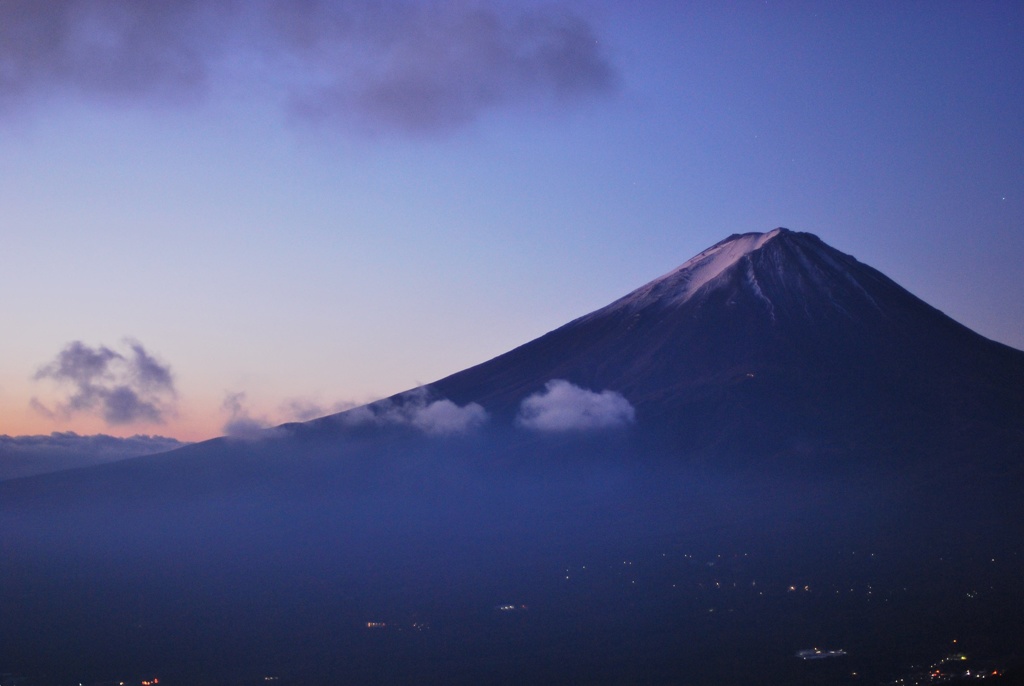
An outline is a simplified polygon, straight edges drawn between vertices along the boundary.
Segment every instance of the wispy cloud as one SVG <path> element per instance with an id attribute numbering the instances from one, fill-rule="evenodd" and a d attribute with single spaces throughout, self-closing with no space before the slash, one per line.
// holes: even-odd
<path id="1" fill-rule="evenodd" d="M 282 414 L 289 421 L 306 421 L 329 414 L 324 410 L 324 406 L 319 403 L 309 400 L 297 398 L 293 398 L 285 401 L 280 408 Z"/>
<path id="2" fill-rule="evenodd" d="M 244 70 L 253 83 L 283 82 L 289 112 L 299 120 L 314 121 L 360 133 L 434 133 L 466 125 L 491 108 L 540 103 L 558 107 L 610 91 L 615 74 L 588 22 L 580 16 L 554 6 L 526 9 L 474 1 L 453 2 L 398 0 L 296 0 L 288 2 L 223 0 L 179 0 L 173 3 L 130 0 L 6 0 L 0 4 L 0 110 L 59 94 L 90 99 L 157 100 L 180 103 L 200 98 L 217 83 L 216 72 L 225 63 Z"/>
<path id="3" fill-rule="evenodd" d="M 544 391 L 533 394 L 522 401 L 516 423 L 523 427 L 540 431 L 560 431 L 600 429 L 627 425 L 635 421 L 635 410 L 626 398 L 614 391 L 606 390 L 599 393 L 582 388 L 562 379 L 555 379 L 547 382 Z"/>
<path id="4" fill-rule="evenodd" d="M 381 426 L 410 426 L 432 435 L 447 435 L 468 433 L 482 426 L 488 419 L 488 414 L 483 407 L 476 403 L 460 406 L 447 399 L 431 399 L 427 388 L 419 388 L 404 394 L 394 401 L 389 399 L 356 408 L 342 415 L 340 420 L 350 426 L 373 424 Z"/>
<path id="5" fill-rule="evenodd" d="M 222 404 L 222 410 L 229 416 L 222 428 L 225 435 L 231 438 L 250 439 L 255 439 L 266 435 L 266 431 L 270 425 L 270 421 L 263 417 L 254 417 L 246 406 L 246 393 L 242 392 L 227 393 Z"/>
<path id="6" fill-rule="evenodd" d="M 32 408 L 51 418 L 66 418 L 79 413 L 98 414 L 109 425 L 121 425 L 137 423 L 161 423 L 173 409 L 176 393 L 170 368 L 149 354 L 141 343 L 128 340 L 125 353 L 103 346 L 93 348 L 75 340 L 66 346 L 53 361 L 39 369 L 33 377 L 37 380 L 50 379 L 69 392 L 52 410 L 36 398 L 31 399 Z"/>
<path id="7" fill-rule="evenodd" d="M 302 422 L 349 410 L 357 407 L 359 403 L 347 400 L 326 404 L 307 398 L 290 398 L 281 404 L 279 408 L 282 417 L 287 421 L 297 421 Z"/>

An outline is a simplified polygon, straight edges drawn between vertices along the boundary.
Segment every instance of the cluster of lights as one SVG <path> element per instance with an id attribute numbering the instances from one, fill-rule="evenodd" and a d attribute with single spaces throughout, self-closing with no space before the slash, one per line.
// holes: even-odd
<path id="1" fill-rule="evenodd" d="M 947 656 L 929 666 L 926 671 L 915 676 L 904 678 L 900 678 L 892 682 L 892 686 L 919 686 L 926 684 L 942 683 L 963 677 L 977 679 L 1000 676 L 1001 672 L 996 668 L 990 672 L 986 669 L 972 671 L 969 667 L 962 673 L 952 670 L 943 671 L 942 666 L 948 663 L 960 663 L 968 661 L 968 656 L 963 653 L 956 653 Z M 958 642 L 953 640 L 954 645 Z"/>

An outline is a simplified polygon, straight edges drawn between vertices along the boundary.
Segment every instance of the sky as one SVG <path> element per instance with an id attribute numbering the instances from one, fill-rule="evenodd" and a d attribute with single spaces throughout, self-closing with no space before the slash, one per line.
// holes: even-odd
<path id="1" fill-rule="evenodd" d="M 206 439 L 232 429 L 307 419 L 403 391 L 484 361 L 600 307 L 670 270 L 729 234 L 787 228 L 807 232 L 879 269 L 918 296 L 986 337 L 1024 349 L 1024 4 L 1017 2 L 513 2 L 195 0 L 161 4 L 124 0 L 0 0 L 0 271 L 6 325 L 0 340 L 0 434 L 27 435 L 61 431 Z"/>

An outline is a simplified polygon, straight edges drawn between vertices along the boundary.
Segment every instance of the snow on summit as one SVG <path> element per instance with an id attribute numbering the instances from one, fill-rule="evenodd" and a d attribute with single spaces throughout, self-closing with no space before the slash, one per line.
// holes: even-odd
<path id="1" fill-rule="evenodd" d="M 674 301 L 683 301 L 704 285 L 726 270 L 746 255 L 758 249 L 780 233 L 783 229 L 776 229 L 767 233 L 748 233 L 729 238 L 704 251 L 688 261 L 671 273 L 658 280 L 672 282 L 680 288 L 669 297 Z"/>
<path id="2" fill-rule="evenodd" d="M 750 233 L 734 235 L 708 248 L 672 271 L 637 289 L 605 308 L 605 312 L 624 308 L 635 309 L 657 302 L 667 305 L 678 305 L 687 300 L 696 292 L 745 257 L 787 230 L 783 228 L 778 228 L 766 233 Z"/>

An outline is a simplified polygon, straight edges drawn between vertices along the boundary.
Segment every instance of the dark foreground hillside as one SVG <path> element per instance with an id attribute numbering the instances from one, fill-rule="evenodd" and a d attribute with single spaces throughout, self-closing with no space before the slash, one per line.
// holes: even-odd
<path id="1" fill-rule="evenodd" d="M 853 671 L 878 681 L 960 644 L 971 655 L 998 661 L 1013 659 L 1024 631 L 1020 532 L 999 522 L 1020 522 L 1019 514 L 990 503 L 960 501 L 907 474 L 743 474 L 670 465 L 628 466 L 629 437 L 608 437 L 575 454 L 559 443 L 532 445 L 533 465 L 495 469 L 483 457 L 511 460 L 488 435 L 429 443 L 408 434 L 379 455 L 372 435 L 340 447 L 340 455 L 315 442 L 291 453 L 292 437 L 261 445 L 207 445 L 124 469 L 64 475 L 76 492 L 55 497 L 36 492 L 19 503 L 5 497 L 3 613 L 5 670 L 72 680 L 159 675 L 163 683 L 243 683 L 245 679 L 277 675 L 286 683 L 360 682 L 365 683 L 857 683 Z M 847 656 L 812 662 L 795 658 L 798 649 L 845 649 Z"/>

